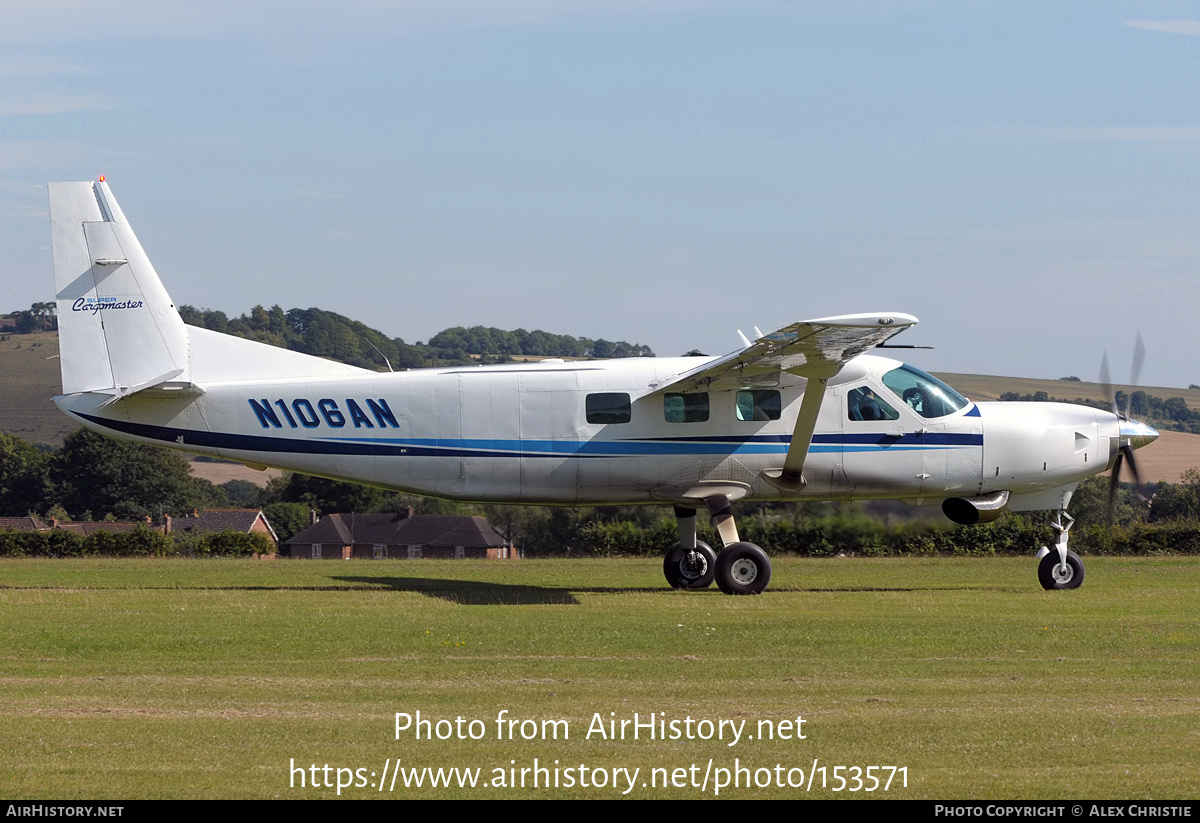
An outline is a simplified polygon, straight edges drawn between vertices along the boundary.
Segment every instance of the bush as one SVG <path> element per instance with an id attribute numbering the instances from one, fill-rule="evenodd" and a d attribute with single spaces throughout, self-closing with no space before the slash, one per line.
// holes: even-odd
<path id="1" fill-rule="evenodd" d="M 225 557 L 247 557 L 256 554 L 270 554 L 276 551 L 275 547 L 267 536 L 260 533 L 215 532 L 175 538 L 175 553 L 186 556 L 205 557 L 227 556 Z"/>
<path id="2" fill-rule="evenodd" d="M 94 532 L 82 541 L 84 554 L 116 557 L 151 556 L 163 556 L 174 553 L 172 541 L 168 536 L 140 525 L 131 532 L 117 533 L 101 531 Z"/>
<path id="3" fill-rule="evenodd" d="M 120 533 L 97 531 L 84 538 L 64 529 L 49 529 L 41 531 L 0 531 L 0 557 L 68 557 L 91 556 L 121 557 L 204 556 L 246 556 L 275 553 L 275 547 L 264 534 L 227 532 L 170 537 L 150 528 L 140 526 L 132 531 Z"/>
<path id="4" fill-rule="evenodd" d="M 83 540 L 74 534 L 63 530 L 55 529 L 35 532 L 21 531 L 0 531 L 0 556 L 15 557 L 58 557 L 79 556 L 83 553 Z"/>

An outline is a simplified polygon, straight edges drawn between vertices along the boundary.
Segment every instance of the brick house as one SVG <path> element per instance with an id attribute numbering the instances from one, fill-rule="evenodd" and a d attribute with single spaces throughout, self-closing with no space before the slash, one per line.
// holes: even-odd
<path id="1" fill-rule="evenodd" d="M 201 512 L 194 509 L 189 516 L 173 518 L 169 515 L 164 515 L 164 530 L 167 535 L 177 532 L 200 534 L 220 532 L 259 533 L 265 534 L 276 546 L 279 539 L 262 511 L 257 509 L 209 509 Z"/>
<path id="2" fill-rule="evenodd" d="M 292 558 L 333 559 L 370 558 L 416 559 L 423 558 L 517 558 L 516 549 L 484 518 L 479 516 L 411 515 L 405 512 L 397 514 L 334 514 L 326 516 L 293 537 L 287 545 Z"/>

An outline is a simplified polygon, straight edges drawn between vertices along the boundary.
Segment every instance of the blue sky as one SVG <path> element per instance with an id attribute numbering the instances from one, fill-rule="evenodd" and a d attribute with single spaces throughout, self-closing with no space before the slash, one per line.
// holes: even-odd
<path id="1" fill-rule="evenodd" d="M 922 323 L 895 342 L 935 346 L 908 358 L 930 370 L 1095 379 L 1104 348 L 1120 381 L 1139 328 L 1148 348 L 1144 385 L 1200 384 L 1200 276 L 1200 17 L 1193 3 L 863 2 L 459 2 L 110 2 L 0 0 L 0 310 L 52 298 L 45 181 L 105 176 L 176 301 L 240 314 L 256 304 L 331 308 L 413 343 L 453 324 L 523 328 L 640 342 L 671 356 L 695 347 L 716 355 L 737 347 L 736 331 L 843 313 L 884 310 L 913 313 Z"/>

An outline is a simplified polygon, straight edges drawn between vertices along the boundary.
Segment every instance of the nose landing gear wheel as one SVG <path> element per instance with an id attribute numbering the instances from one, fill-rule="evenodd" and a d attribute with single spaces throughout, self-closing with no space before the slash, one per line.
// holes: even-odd
<path id="1" fill-rule="evenodd" d="M 752 543 L 738 542 L 725 547 L 717 558 L 716 565 L 716 582 L 721 591 L 727 594 L 759 594 L 766 588 L 770 580 L 772 570 L 770 560 L 762 549 Z"/>
<path id="2" fill-rule="evenodd" d="M 1067 561 L 1065 567 L 1061 564 L 1058 551 L 1052 550 L 1041 559 L 1038 569 L 1039 581 L 1045 590 L 1073 589 L 1080 587 L 1084 579 L 1084 566 L 1078 555 L 1071 551 L 1067 551 Z"/>
<path id="3" fill-rule="evenodd" d="M 705 543 L 697 541 L 695 557 L 680 543 L 676 543 L 665 555 L 663 569 L 667 581 L 673 588 L 688 589 L 700 589 L 707 588 L 713 583 L 716 571 L 716 555 L 712 548 Z"/>

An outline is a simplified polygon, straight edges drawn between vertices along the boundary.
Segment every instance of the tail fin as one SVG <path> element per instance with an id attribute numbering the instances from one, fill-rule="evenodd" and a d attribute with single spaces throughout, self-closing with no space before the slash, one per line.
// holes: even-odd
<path id="1" fill-rule="evenodd" d="M 107 186 L 102 182 L 51 183 L 49 187 L 56 297 L 59 322 L 63 393 L 92 392 L 111 394 L 116 399 L 165 381 L 188 378 L 188 336 L 184 323 Z"/>

